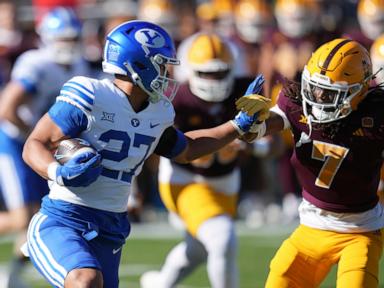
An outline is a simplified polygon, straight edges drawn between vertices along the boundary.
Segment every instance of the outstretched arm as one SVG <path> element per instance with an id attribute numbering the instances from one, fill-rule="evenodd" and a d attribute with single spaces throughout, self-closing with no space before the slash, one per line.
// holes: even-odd
<path id="1" fill-rule="evenodd" d="M 202 156 L 215 152 L 231 142 L 240 136 L 244 140 L 251 142 L 263 136 L 275 133 L 284 129 L 284 120 L 278 113 L 271 112 L 269 118 L 263 122 L 266 126 L 266 128 L 263 135 L 259 135 L 256 131 L 246 133 L 241 136 L 231 121 L 229 121 L 219 126 L 208 129 L 204 129 L 187 132 L 184 134 L 186 138 L 187 142 L 186 148 L 180 154 L 173 158 L 174 161 L 181 163 L 187 163 Z M 259 126 L 264 124 L 255 124 Z"/>
<path id="2" fill-rule="evenodd" d="M 253 122 L 251 127 L 248 130 L 241 138 L 242 139 L 248 142 L 251 142 L 264 136 L 266 136 L 280 131 L 289 128 L 290 124 L 288 119 L 284 112 L 280 108 L 278 104 L 271 108 L 267 105 L 265 96 L 258 95 L 252 94 L 254 95 L 246 95 L 240 98 L 236 102 L 236 106 L 242 116 L 246 117 L 250 115 L 258 115 L 257 120 Z"/>
<path id="3" fill-rule="evenodd" d="M 255 123 L 260 123 L 269 117 L 269 106 L 270 100 L 260 95 L 256 95 L 261 91 L 264 80 L 263 75 L 258 75 L 255 79 L 249 86 L 245 94 L 242 98 L 247 97 L 250 101 L 239 100 L 240 104 L 237 105 L 243 110 L 239 112 L 234 119 L 213 128 L 196 130 L 187 132 L 185 134 L 173 128 L 167 129 L 163 135 L 154 153 L 171 158 L 175 161 L 181 163 L 187 163 L 203 156 L 215 152 L 231 142 L 240 136 L 249 132 L 252 127 L 255 127 Z"/>
<path id="4" fill-rule="evenodd" d="M 258 75 L 250 85 L 245 93 L 249 97 L 258 99 L 257 103 L 252 102 L 251 104 L 258 104 L 256 105 L 252 105 L 251 109 L 246 112 L 241 112 L 232 120 L 213 128 L 190 131 L 184 134 L 186 138 L 186 147 L 180 154 L 173 158 L 175 161 L 183 163 L 191 161 L 205 155 L 210 154 L 220 149 L 240 136 L 248 132 L 254 122 L 257 122 L 261 118 L 267 117 L 268 112 L 267 108 L 269 105 L 270 100 L 264 97 L 255 94 L 260 92 L 265 79 L 262 75 Z M 244 103 L 248 108 L 248 102 Z"/>
<path id="5" fill-rule="evenodd" d="M 186 147 L 182 153 L 173 158 L 174 161 L 182 163 L 186 163 L 205 155 L 215 152 L 239 137 L 247 142 L 251 142 L 264 136 L 278 132 L 286 128 L 283 117 L 272 111 L 269 118 L 259 124 L 254 124 L 250 123 L 249 127 L 243 127 L 239 129 L 235 121 L 229 121 L 217 127 L 186 132 L 184 135 L 187 141 Z M 264 126 L 263 132 L 259 130 L 260 124 Z M 242 123 L 239 124 L 241 127 Z"/>
<path id="6" fill-rule="evenodd" d="M 230 121 L 227 122 L 214 128 L 204 129 L 187 132 L 184 134 L 186 138 L 187 142 L 186 148 L 180 154 L 173 158 L 174 161 L 181 163 L 186 163 L 205 155 L 212 153 L 220 149 L 234 140 L 239 136 L 238 132 Z"/>

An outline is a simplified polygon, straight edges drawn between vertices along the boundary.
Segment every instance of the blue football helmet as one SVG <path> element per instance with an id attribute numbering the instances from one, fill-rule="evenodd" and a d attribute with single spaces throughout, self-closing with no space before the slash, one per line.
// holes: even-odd
<path id="1" fill-rule="evenodd" d="M 168 77 L 167 65 L 178 65 L 179 61 L 176 57 L 176 52 L 173 41 L 167 32 L 159 26 L 150 22 L 133 20 L 126 22 L 118 26 L 107 35 L 103 56 L 103 71 L 107 73 L 121 75 L 129 76 L 135 85 L 137 85 L 149 95 L 149 101 L 156 104 L 162 97 L 166 97 L 172 101 L 177 91 L 179 86 L 177 81 Z"/>
<path id="2" fill-rule="evenodd" d="M 58 7 L 46 13 L 37 27 L 37 32 L 39 35 L 44 46 L 46 46 L 48 54 L 50 54 L 55 62 L 62 64 L 70 64 L 72 63 L 81 56 L 81 49 L 79 41 L 81 34 L 82 26 L 80 21 L 72 9 L 62 7 Z"/>

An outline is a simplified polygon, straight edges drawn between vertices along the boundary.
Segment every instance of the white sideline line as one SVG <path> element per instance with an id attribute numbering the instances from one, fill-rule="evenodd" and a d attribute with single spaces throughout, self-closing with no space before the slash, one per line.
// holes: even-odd
<path id="1" fill-rule="evenodd" d="M 183 237 L 183 230 L 179 230 L 173 227 L 166 222 L 161 222 L 157 223 L 133 224 L 132 226 L 131 233 L 128 239 L 175 239 Z M 287 225 L 267 225 L 260 228 L 255 229 L 251 229 L 247 227 L 241 222 L 237 222 L 236 225 L 237 236 L 264 237 L 272 237 L 270 236 L 281 237 L 286 236 L 291 233 L 298 224 L 299 223 L 294 223 Z"/>
<path id="2" fill-rule="evenodd" d="M 162 239 L 167 240 L 180 239 L 184 236 L 184 231 L 176 229 L 166 222 L 152 222 L 146 223 L 132 224 L 131 234 L 130 234 L 128 239 L 144 239 L 148 240 L 152 239 L 155 240 Z M 289 225 L 270 225 L 255 229 L 251 229 L 247 227 L 239 221 L 236 225 L 237 236 L 241 236 L 250 237 L 282 237 L 286 236 L 292 232 L 294 228 L 299 224 L 293 223 Z M 17 236 L 13 235 L 0 236 L 0 245 L 12 242 Z"/>

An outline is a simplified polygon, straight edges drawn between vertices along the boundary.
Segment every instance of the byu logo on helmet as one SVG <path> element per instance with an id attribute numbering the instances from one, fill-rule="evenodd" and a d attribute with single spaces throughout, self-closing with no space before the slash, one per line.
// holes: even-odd
<path id="1" fill-rule="evenodd" d="M 138 42 L 144 46 L 146 46 L 154 48 L 160 48 L 164 46 L 165 42 L 165 40 L 163 36 L 158 32 L 152 29 L 141 29 L 136 32 L 134 37 Z"/>

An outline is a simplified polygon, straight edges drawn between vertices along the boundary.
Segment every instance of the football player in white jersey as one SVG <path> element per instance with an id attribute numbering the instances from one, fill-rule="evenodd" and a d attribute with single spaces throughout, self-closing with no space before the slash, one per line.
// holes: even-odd
<path id="1" fill-rule="evenodd" d="M 79 20 L 72 10 L 62 8 L 58 8 L 48 13 L 37 28 L 42 41 L 42 46 L 38 49 L 30 50 L 19 56 L 12 70 L 11 80 L 4 89 L 0 98 L 0 186 L 7 211 L 0 213 L 0 234 L 12 232 L 21 232 L 24 241 L 27 227 L 32 215 L 38 211 L 42 196 L 48 192 L 47 182 L 22 161 L 22 149 L 26 138 L 31 129 L 52 104 L 60 91 L 61 86 L 69 79 L 78 74 L 88 75 L 87 63 L 80 56 L 79 41 L 81 26 Z M 15 260 L 9 282 L 13 282 L 14 276 L 18 277 L 22 256 L 16 255 L 19 260 Z"/>
<path id="2" fill-rule="evenodd" d="M 252 116 L 240 111 L 234 119 L 211 129 L 191 131 L 184 134 L 173 126 L 175 113 L 171 101 L 177 90 L 179 84 L 168 76 L 169 65 L 178 65 L 173 41 L 165 30 L 157 25 L 144 21 L 129 21 L 118 26 L 108 34 L 104 48 L 103 71 L 115 75 L 115 80 L 98 80 L 85 77 L 75 77 L 65 83 L 56 102 L 40 120 L 25 143 L 22 158 L 40 175 L 51 181 L 50 193 L 42 199 L 42 207 L 30 222 L 26 250 L 37 269 L 54 287 L 118 287 L 118 270 L 121 254 L 121 249 L 130 230 L 130 225 L 126 216 L 127 203 L 132 180 L 141 170 L 144 160 L 154 153 L 184 163 L 218 150 L 248 130 L 262 113 L 256 113 Z M 83 153 L 60 165 L 51 154 L 61 139 L 79 137 L 88 141 L 99 153 Z M 252 81 L 248 93 L 256 85 Z M 258 110 L 267 110 L 265 104 Z"/>

